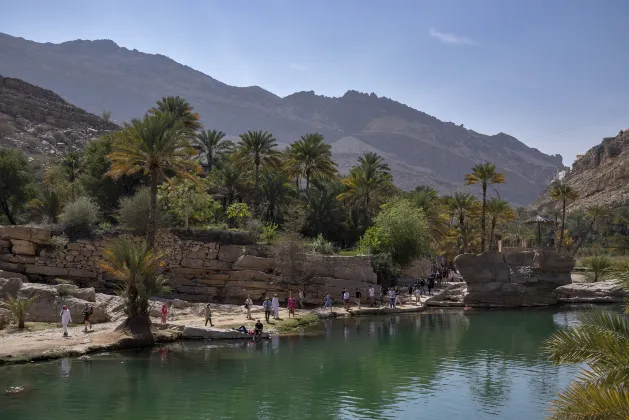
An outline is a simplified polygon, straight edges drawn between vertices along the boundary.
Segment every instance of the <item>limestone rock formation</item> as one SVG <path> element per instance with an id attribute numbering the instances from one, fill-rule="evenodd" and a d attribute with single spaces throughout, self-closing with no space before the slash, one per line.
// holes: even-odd
<path id="1" fill-rule="evenodd" d="M 467 294 L 463 300 L 466 305 L 474 307 L 508 307 L 531 306 L 544 306 L 557 303 L 557 299 L 553 292 L 557 287 L 571 283 L 571 271 L 574 266 L 574 259 L 564 254 L 560 254 L 554 251 L 541 250 L 510 252 L 504 254 L 494 251 L 487 251 L 479 255 L 471 254 L 461 254 L 453 262 L 467 284 Z"/>
<path id="2" fill-rule="evenodd" d="M 623 302 L 629 294 L 622 284 L 616 280 L 609 280 L 593 283 L 574 283 L 561 286 L 553 291 L 556 296 L 558 301 L 564 303 L 614 303 Z"/>
<path id="3" fill-rule="evenodd" d="M 425 302 L 426 306 L 441 307 L 460 307 L 465 306 L 464 301 L 465 297 L 467 294 L 467 284 L 464 282 L 449 283 L 445 288 L 435 295 L 428 298 Z"/>

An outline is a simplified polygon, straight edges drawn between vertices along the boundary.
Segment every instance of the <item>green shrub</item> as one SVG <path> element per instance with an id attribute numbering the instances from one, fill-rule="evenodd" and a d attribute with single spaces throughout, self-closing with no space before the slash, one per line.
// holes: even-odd
<path id="1" fill-rule="evenodd" d="M 58 294 L 62 297 L 71 296 L 74 291 L 76 288 L 74 285 L 70 284 L 61 284 L 57 289 Z"/>
<path id="2" fill-rule="evenodd" d="M 228 220 L 231 227 L 241 228 L 244 224 L 244 221 L 251 216 L 249 209 L 246 203 L 233 203 L 227 208 L 226 212 L 226 216 Z"/>
<path id="3" fill-rule="evenodd" d="M 120 201 L 118 212 L 118 220 L 121 226 L 138 234 L 146 234 L 148 227 L 148 220 L 150 204 L 150 192 L 148 188 L 141 188 L 132 196 L 123 197 Z M 158 212 L 158 222 L 160 218 Z"/>
<path id="4" fill-rule="evenodd" d="M 39 297 L 39 295 L 35 295 L 30 298 L 26 298 L 20 297 L 17 298 L 9 297 L 7 301 L 9 309 L 12 314 L 19 329 L 23 329 L 25 326 L 25 321 L 26 311 Z"/>
<path id="5" fill-rule="evenodd" d="M 69 240 L 68 236 L 64 233 L 60 234 L 62 235 L 53 235 L 49 241 L 50 245 L 56 249 L 62 249 L 66 246 L 69 241 Z"/>
<path id="6" fill-rule="evenodd" d="M 586 267 L 591 271 L 594 277 L 593 281 L 597 282 L 601 277 L 612 269 L 612 262 L 610 258 L 605 256 L 594 256 L 587 258 L 583 259 L 582 263 Z"/>
<path id="7" fill-rule="evenodd" d="M 99 219 L 99 208 L 95 201 L 94 201 L 89 197 L 82 196 L 67 204 L 65 206 L 60 216 L 60 220 L 63 225 L 70 228 L 81 227 L 89 227 L 95 225 Z"/>
<path id="8" fill-rule="evenodd" d="M 313 252 L 325 255 L 331 255 L 335 254 L 335 247 L 333 243 L 325 239 L 322 234 L 320 234 L 311 241 L 311 249 Z"/>
<path id="9" fill-rule="evenodd" d="M 262 232 L 260 235 L 260 240 L 262 243 L 269 244 L 273 243 L 276 240 L 278 236 L 278 225 L 276 224 L 269 224 L 271 225 L 267 225 L 263 226 Z"/>

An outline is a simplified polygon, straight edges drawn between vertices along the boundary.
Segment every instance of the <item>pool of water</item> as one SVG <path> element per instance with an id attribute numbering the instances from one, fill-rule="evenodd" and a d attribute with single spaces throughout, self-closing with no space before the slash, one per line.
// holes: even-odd
<path id="1" fill-rule="evenodd" d="M 327 321 L 308 334 L 298 337 L 282 337 L 259 343 L 248 342 L 234 343 L 196 342 L 176 343 L 150 350 L 107 354 L 23 365 L 0 367 L 0 418 L 4 420 L 25 419 L 274 419 L 501 419 L 528 420 L 545 418 L 550 399 L 576 376 L 579 367 L 553 367 L 540 352 L 541 342 L 559 328 L 574 322 L 577 309 L 561 308 L 505 311 L 475 311 L 443 310 L 407 315 Z M 4 390 L 14 386 L 25 387 L 18 395 L 5 395 Z"/>

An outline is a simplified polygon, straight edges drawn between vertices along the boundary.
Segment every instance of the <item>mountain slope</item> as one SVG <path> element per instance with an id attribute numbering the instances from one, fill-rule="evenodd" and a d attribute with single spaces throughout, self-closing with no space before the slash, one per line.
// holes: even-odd
<path id="1" fill-rule="evenodd" d="M 570 170 L 566 171 L 562 181 L 573 187 L 579 193 L 580 198 L 567 206 L 568 211 L 589 206 L 595 204 L 613 207 L 629 205 L 629 129 L 620 132 L 617 136 L 604 138 L 601 144 L 593 147 L 585 154 L 577 159 Z M 553 205 L 548 189 L 532 204 L 534 208 L 539 209 Z"/>
<path id="2" fill-rule="evenodd" d="M 57 92 L 69 101 L 97 114 L 110 109 L 115 120 L 123 121 L 141 115 L 162 96 L 175 95 L 185 96 L 200 114 L 205 125 L 235 135 L 247 130 L 256 129 L 271 131 L 280 142 L 289 143 L 309 132 L 320 132 L 331 144 L 348 137 L 358 140 L 364 145 L 387 156 L 398 185 L 408 189 L 420 184 L 433 185 L 446 194 L 460 187 L 465 174 L 474 164 L 486 161 L 495 162 L 506 174 L 509 185 L 497 188 L 502 197 L 518 204 L 528 204 L 541 193 L 562 163 L 562 157 L 546 155 L 503 133 L 492 136 L 483 135 L 455 124 L 443 122 L 434 117 L 387 98 L 351 91 L 338 98 L 320 96 L 310 92 L 300 92 L 281 98 L 259 87 L 232 87 L 161 55 L 152 55 L 120 47 L 110 40 L 86 41 L 72 41 L 59 44 L 38 43 L 0 33 L 0 73 L 19 78 Z M 358 155 L 353 152 L 335 158 L 353 163 Z"/>

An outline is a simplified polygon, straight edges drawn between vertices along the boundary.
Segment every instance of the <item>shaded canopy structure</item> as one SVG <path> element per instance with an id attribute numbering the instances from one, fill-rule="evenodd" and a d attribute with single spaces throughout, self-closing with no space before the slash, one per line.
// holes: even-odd
<path id="1" fill-rule="evenodd" d="M 539 215 L 536 215 L 536 216 L 524 222 L 526 224 L 537 224 L 537 239 L 538 247 L 541 247 L 541 226 L 544 225 L 553 225 L 556 223 L 555 222 L 549 219 L 543 217 Z"/>

